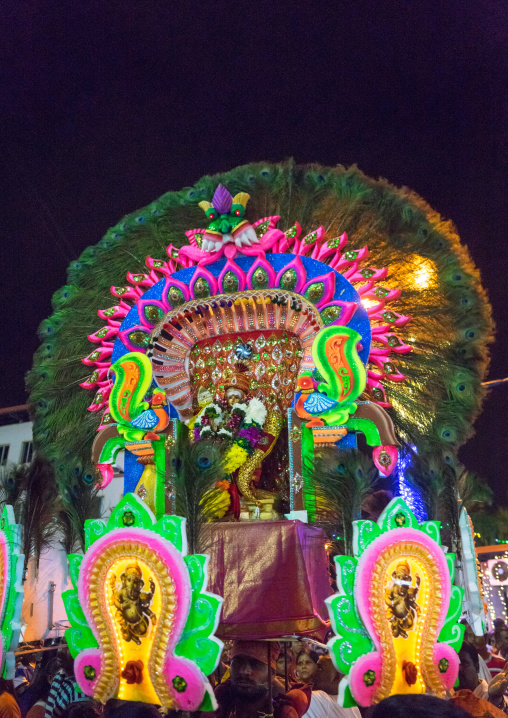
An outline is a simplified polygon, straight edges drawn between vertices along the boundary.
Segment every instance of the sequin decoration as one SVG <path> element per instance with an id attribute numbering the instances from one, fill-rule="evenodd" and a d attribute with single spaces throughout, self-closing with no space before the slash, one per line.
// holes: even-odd
<path id="1" fill-rule="evenodd" d="M 321 318 L 325 324 L 329 324 L 337 320 L 340 316 L 341 310 L 340 306 L 336 305 L 332 305 L 325 308 L 320 314 Z"/>
<path id="2" fill-rule="evenodd" d="M 289 269 L 285 272 L 284 272 L 280 280 L 280 287 L 285 290 L 289 291 L 293 291 L 296 285 L 297 281 L 297 275 L 295 269 Z"/>

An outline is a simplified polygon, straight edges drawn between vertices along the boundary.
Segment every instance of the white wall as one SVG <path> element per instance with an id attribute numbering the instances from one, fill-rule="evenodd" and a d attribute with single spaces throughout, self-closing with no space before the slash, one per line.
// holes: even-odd
<path id="1" fill-rule="evenodd" d="M 23 422 L 0 426 L 0 445 L 9 445 L 9 452 L 7 460 L 7 464 L 19 464 L 21 461 L 21 455 L 22 443 L 25 441 L 32 441 L 32 422 Z"/>

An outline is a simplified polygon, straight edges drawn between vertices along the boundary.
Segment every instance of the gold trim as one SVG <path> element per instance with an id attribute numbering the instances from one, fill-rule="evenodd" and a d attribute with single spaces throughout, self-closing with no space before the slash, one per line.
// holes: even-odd
<path id="1" fill-rule="evenodd" d="M 151 682 L 165 712 L 175 707 L 175 701 L 164 679 L 163 669 L 167 646 L 174 624 L 176 598 L 174 583 L 165 563 L 140 539 L 139 543 L 132 542 L 112 544 L 97 558 L 87 578 L 90 586 L 90 594 L 89 606 L 99 638 L 99 645 L 103 654 L 103 669 L 96 685 L 94 699 L 104 704 L 116 692 L 120 683 L 120 663 L 117 656 L 122 655 L 122 649 L 118 642 L 118 635 L 106 594 L 106 576 L 115 562 L 122 559 L 140 559 L 156 574 L 161 590 L 161 606 L 159 619 L 156 625 L 150 652 L 148 670 Z"/>
<path id="2" fill-rule="evenodd" d="M 431 608 L 436 602 L 440 606 L 442 599 L 442 588 L 438 579 L 439 571 L 437 563 L 424 547 L 410 541 L 398 542 L 394 539 L 394 543 L 389 546 L 378 556 L 371 580 L 371 590 L 370 599 L 372 619 L 381 644 L 381 653 L 383 669 L 381 682 L 374 695 L 373 703 L 377 703 L 390 695 L 395 680 L 396 666 L 396 657 L 393 637 L 386 616 L 386 607 L 384 597 L 387 567 L 395 560 L 407 556 L 420 562 L 427 575 L 427 583 L 429 592 L 420 641 L 421 651 L 421 670 L 424 683 L 436 696 L 443 697 L 445 693 L 437 668 L 434 664 L 434 647 L 438 638 L 438 625 L 439 611 Z"/>

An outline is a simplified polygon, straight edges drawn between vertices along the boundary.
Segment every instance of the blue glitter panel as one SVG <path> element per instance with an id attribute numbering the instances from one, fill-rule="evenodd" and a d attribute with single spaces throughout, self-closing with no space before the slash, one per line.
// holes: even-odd
<path id="1" fill-rule="evenodd" d="M 365 365 L 369 356 L 371 341 L 371 331 L 369 319 L 366 311 L 361 303 L 359 294 L 344 276 L 321 262 L 308 257 L 300 257 L 307 274 L 307 280 L 333 272 L 335 276 L 335 292 L 332 300 L 350 301 L 357 304 L 357 309 L 347 326 L 357 331 L 362 336 L 361 343 L 362 347 L 358 354 Z M 272 266 L 277 273 L 294 260 L 297 255 L 284 253 L 267 254 L 266 259 Z M 121 326 L 122 331 L 138 325 L 140 321 L 137 309 L 133 307 L 126 316 Z M 183 283 L 189 285 L 197 267 L 190 267 L 175 272 L 171 276 Z M 161 299 L 166 279 L 162 279 L 143 295 L 143 299 Z M 234 261 L 246 274 L 258 257 L 238 256 Z M 115 342 L 111 362 L 113 364 L 120 357 L 130 351 L 118 338 Z M 214 276 L 218 277 L 226 263 L 226 258 L 221 259 L 205 268 Z"/>
<path id="2" fill-rule="evenodd" d="M 134 492 L 144 470 L 144 465 L 137 462 L 137 456 L 126 449 L 125 451 L 124 470 L 124 495 L 128 492 Z"/>

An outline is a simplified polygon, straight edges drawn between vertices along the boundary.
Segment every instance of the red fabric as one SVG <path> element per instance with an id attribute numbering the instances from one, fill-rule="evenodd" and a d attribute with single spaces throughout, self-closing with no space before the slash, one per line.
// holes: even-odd
<path id="1" fill-rule="evenodd" d="M 228 488 L 231 498 L 231 505 L 230 507 L 236 520 L 239 518 L 241 510 L 240 503 L 239 492 L 236 484 L 230 483 Z"/>
<path id="2" fill-rule="evenodd" d="M 324 601 L 332 592 L 329 579 L 327 554 L 324 548 L 325 538 L 321 530 L 298 521 L 261 521 L 207 524 L 204 545 L 210 557 L 208 590 L 224 597 L 221 621 L 217 634 L 220 638 L 252 640 L 275 638 L 290 634 L 315 636 L 321 641 L 329 627 L 327 611 Z"/>

